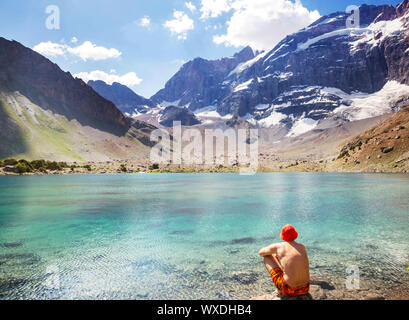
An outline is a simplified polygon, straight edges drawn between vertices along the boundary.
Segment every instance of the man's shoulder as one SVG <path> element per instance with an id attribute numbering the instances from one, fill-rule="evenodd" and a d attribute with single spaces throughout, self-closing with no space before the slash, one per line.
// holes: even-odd
<path id="1" fill-rule="evenodd" d="M 278 247 L 282 247 L 286 245 L 286 242 L 275 242 L 277 243 L 273 243 L 272 246 Z"/>
<path id="2" fill-rule="evenodd" d="M 299 247 L 300 248 L 306 251 L 306 245 L 302 243 L 297 243 L 297 244 Z"/>
<path id="3" fill-rule="evenodd" d="M 297 242 L 295 242 L 294 240 L 293 245 L 290 246 L 295 246 L 296 247 L 305 249 L 306 247 L 303 243 Z"/>

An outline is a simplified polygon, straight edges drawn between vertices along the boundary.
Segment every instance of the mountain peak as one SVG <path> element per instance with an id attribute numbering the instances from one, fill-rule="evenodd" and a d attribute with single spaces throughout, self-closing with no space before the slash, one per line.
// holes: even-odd
<path id="1" fill-rule="evenodd" d="M 400 17 L 406 15 L 408 12 L 409 14 L 409 0 L 404 0 L 403 2 L 396 6 L 396 12 L 398 17 Z"/>
<path id="2" fill-rule="evenodd" d="M 216 60 L 208 60 L 201 58 L 196 58 L 184 64 L 174 76 L 166 83 L 165 87 L 150 98 L 156 103 L 166 105 L 173 104 L 178 107 L 188 106 L 189 110 L 194 110 L 209 106 L 220 102 L 225 93 L 223 87 L 223 82 L 228 74 L 238 66 L 238 65 L 254 58 L 255 56 L 252 48 L 248 46 L 237 53 L 232 57 L 224 58 Z"/>
<path id="3" fill-rule="evenodd" d="M 253 49 L 249 46 L 247 46 L 244 48 L 239 52 L 234 55 L 234 57 L 238 58 L 238 59 L 246 61 L 251 59 L 255 57 L 255 53 Z"/>
<path id="4" fill-rule="evenodd" d="M 110 85 L 101 80 L 93 81 L 88 81 L 88 85 L 92 87 L 96 92 L 106 99 L 113 102 L 117 107 L 121 111 L 132 115 L 135 111 L 142 112 L 147 112 L 147 107 L 151 108 L 156 105 L 150 100 L 137 94 L 130 88 L 120 83 L 116 82 Z"/>

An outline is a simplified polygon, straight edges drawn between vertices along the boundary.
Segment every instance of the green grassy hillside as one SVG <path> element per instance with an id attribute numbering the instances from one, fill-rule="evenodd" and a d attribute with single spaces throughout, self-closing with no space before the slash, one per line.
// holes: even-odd
<path id="1" fill-rule="evenodd" d="M 129 132 L 121 137 L 86 126 L 82 126 L 75 120 L 70 121 L 65 117 L 41 108 L 17 92 L 4 92 L 0 92 L 0 125 L 2 129 L 0 133 L 1 144 L 0 149 L 0 159 L 11 157 L 16 158 L 22 158 L 31 160 L 38 159 L 44 159 L 60 161 L 106 161 L 114 159 L 137 159 L 148 155 L 149 149 L 133 136 L 132 131 L 137 131 L 133 127 Z"/>

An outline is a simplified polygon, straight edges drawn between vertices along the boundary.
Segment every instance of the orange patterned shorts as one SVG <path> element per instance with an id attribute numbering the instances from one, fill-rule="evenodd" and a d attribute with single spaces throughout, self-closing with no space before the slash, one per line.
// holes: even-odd
<path id="1" fill-rule="evenodd" d="M 299 288 L 292 288 L 284 281 L 283 276 L 284 276 L 283 271 L 279 268 L 278 267 L 271 270 L 270 274 L 272 278 L 274 283 L 279 291 L 283 294 L 289 296 L 297 296 L 307 294 L 309 291 L 310 286 L 309 282 L 306 286 Z"/>

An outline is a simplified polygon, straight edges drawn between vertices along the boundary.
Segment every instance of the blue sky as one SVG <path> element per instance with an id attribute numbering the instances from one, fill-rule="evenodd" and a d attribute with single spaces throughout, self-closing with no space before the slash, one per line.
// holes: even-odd
<path id="1" fill-rule="evenodd" d="M 129 83 L 134 91 L 148 97 L 164 86 L 165 82 L 178 70 L 183 63 L 196 57 L 216 59 L 234 54 L 246 44 L 262 48 L 271 46 L 281 38 L 282 34 L 291 33 L 300 26 L 315 19 L 318 15 L 323 15 L 336 11 L 344 11 L 348 5 L 373 4 L 385 4 L 396 5 L 401 1 L 354 1 L 302 0 L 298 6 L 288 7 L 288 0 L 148 0 L 123 0 L 119 1 L 99 0 L 0 0 L 0 36 L 18 41 L 27 47 L 43 49 L 51 44 L 57 53 L 46 56 L 66 71 L 76 74 L 89 74 L 94 71 L 93 76 L 107 76 L 111 79 L 121 79 L 125 84 Z M 51 15 L 46 13 L 46 8 L 51 5 L 55 5 L 59 8 L 60 20 L 59 29 L 50 30 L 46 28 L 46 19 Z M 275 24 L 270 24 L 269 19 L 277 13 Z M 262 16 L 267 12 L 268 16 Z"/>

